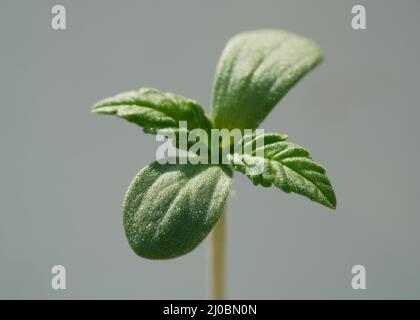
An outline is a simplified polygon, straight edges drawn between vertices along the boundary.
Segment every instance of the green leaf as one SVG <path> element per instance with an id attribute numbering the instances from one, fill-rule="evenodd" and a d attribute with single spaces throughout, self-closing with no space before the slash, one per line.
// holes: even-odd
<path id="1" fill-rule="evenodd" d="M 94 105 L 91 112 L 95 113 L 109 115 L 116 115 L 142 127 L 146 133 L 156 134 L 160 129 L 171 130 L 178 133 L 179 121 L 187 121 L 187 130 L 199 128 L 209 131 L 212 127 L 211 122 L 206 116 L 202 108 L 197 102 L 187 98 L 169 93 L 164 93 L 158 90 L 149 88 L 142 88 L 137 91 L 129 91 L 103 100 Z"/>
<path id="2" fill-rule="evenodd" d="M 133 250 L 142 257 L 153 259 L 164 259 L 173 258 L 187 253 L 195 248 L 206 236 L 217 222 L 223 211 L 230 187 L 232 171 L 228 167 L 219 165 L 161 164 L 155 162 L 140 171 L 133 181 L 126 194 L 123 211 L 123 221 L 127 238 Z"/>
<path id="3" fill-rule="evenodd" d="M 317 45 L 307 39 L 288 32 L 276 30 L 258 30 L 237 35 L 230 40 L 224 49 L 217 68 L 214 87 L 212 109 L 212 117 L 215 127 L 222 128 L 256 129 L 259 125 L 278 102 L 301 78 L 322 60 L 322 55 Z"/>
<path id="4" fill-rule="evenodd" d="M 269 187 L 273 184 L 288 193 L 293 192 L 305 196 L 314 201 L 334 209 L 336 206 L 336 199 L 332 185 L 326 175 L 325 169 L 314 161 L 307 150 L 293 143 L 285 141 L 285 136 L 272 134 L 258 136 L 249 141 L 253 145 L 251 154 L 241 153 L 243 154 L 235 153 L 229 157 L 231 162 L 236 170 L 246 174 L 252 181 L 256 185 L 260 184 L 265 187 Z M 256 140 L 265 137 L 264 142 L 258 147 Z M 244 137 L 244 141 L 248 141 L 246 137 Z"/>

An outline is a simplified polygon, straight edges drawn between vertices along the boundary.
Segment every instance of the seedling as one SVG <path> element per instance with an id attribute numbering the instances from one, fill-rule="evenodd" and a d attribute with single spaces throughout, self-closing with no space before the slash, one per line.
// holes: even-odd
<path id="1" fill-rule="evenodd" d="M 141 170 L 134 179 L 126 194 L 123 206 L 123 223 L 129 244 L 138 255 L 150 259 L 168 259 L 184 255 L 198 246 L 213 228 L 211 243 L 212 297 L 219 299 L 224 297 L 224 266 L 225 210 L 234 170 L 245 173 L 255 185 L 269 187 L 273 185 L 288 193 L 294 192 L 332 209 L 336 208 L 336 198 L 324 168 L 314 161 L 307 150 L 287 140 L 287 136 L 279 134 L 263 134 L 263 152 L 257 153 L 257 140 L 261 143 L 261 136 L 250 136 L 252 154 L 238 154 L 233 151 L 229 154 L 230 163 L 208 164 L 181 161 L 176 164 L 154 162 Z M 176 95 L 147 88 L 120 94 L 101 101 L 93 107 L 92 112 L 121 117 L 142 127 L 146 133 L 159 134 L 171 133 L 177 138 L 181 136 L 180 122 L 186 123 L 186 132 L 199 129 L 209 132 L 213 129 L 224 129 L 255 130 L 284 95 L 307 73 L 322 61 L 322 55 L 317 45 L 309 40 L 288 32 L 276 30 L 258 30 L 237 35 L 228 42 L 222 54 L 217 68 L 214 85 L 211 115 L 207 116 L 198 102 Z M 188 150 L 190 143 L 183 146 L 175 141 L 175 147 Z M 226 144 L 216 144 L 216 148 L 225 148 Z M 208 148 L 214 149 L 214 144 L 207 143 Z M 254 170 L 256 165 L 260 170 Z"/>

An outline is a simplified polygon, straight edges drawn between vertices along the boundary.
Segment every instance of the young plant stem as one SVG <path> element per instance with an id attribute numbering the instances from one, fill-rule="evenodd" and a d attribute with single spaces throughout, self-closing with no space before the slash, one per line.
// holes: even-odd
<path id="1" fill-rule="evenodd" d="M 225 299 L 225 250 L 226 228 L 226 212 L 227 206 L 226 204 L 224 210 L 219 220 L 213 230 L 211 234 L 210 245 L 210 290 L 211 298 L 216 300 L 220 300 Z"/>

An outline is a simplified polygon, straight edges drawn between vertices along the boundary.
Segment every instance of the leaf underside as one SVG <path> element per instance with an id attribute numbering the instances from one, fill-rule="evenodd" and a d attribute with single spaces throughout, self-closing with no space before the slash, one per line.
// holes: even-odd
<path id="1" fill-rule="evenodd" d="M 262 156 L 257 156 L 256 139 L 260 139 L 265 136 L 260 136 L 251 140 L 253 146 L 251 154 L 233 154 L 230 159 L 235 169 L 247 175 L 255 185 L 261 185 L 265 187 L 269 187 L 273 184 L 288 193 L 293 192 L 304 196 L 314 201 L 334 209 L 336 206 L 336 197 L 332 186 L 327 176 L 324 168 L 313 160 L 307 150 L 293 143 L 285 141 L 285 135 L 267 134 L 263 145 Z"/>
<path id="2" fill-rule="evenodd" d="M 227 167 L 216 165 L 167 164 L 163 165 L 154 162 L 141 170 L 133 181 L 126 194 L 123 209 L 123 221 L 127 238 L 132 249 L 140 256 L 152 259 L 164 259 L 173 258 L 187 253 L 195 248 L 208 234 L 222 214 L 230 188 L 232 171 Z"/>
<path id="3" fill-rule="evenodd" d="M 322 55 L 318 46 L 310 40 L 288 32 L 277 30 L 260 30 L 242 33 L 232 38 L 226 45 L 218 64 L 213 91 L 212 118 L 215 127 L 224 128 L 255 129 L 285 94 L 308 72 L 322 60 Z"/>

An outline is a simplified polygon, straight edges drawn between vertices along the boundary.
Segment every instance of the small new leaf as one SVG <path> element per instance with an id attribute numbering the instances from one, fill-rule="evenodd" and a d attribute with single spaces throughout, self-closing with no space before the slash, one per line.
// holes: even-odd
<path id="1" fill-rule="evenodd" d="M 161 129 L 178 131 L 180 121 L 186 121 L 188 130 L 199 128 L 209 131 L 212 126 L 210 121 L 206 116 L 202 108 L 196 101 L 170 93 L 164 93 L 158 90 L 149 88 L 142 88 L 137 91 L 129 91 L 103 100 L 94 105 L 92 109 L 93 113 L 118 116 L 143 127 L 145 132 L 155 134 Z"/>
<path id="2" fill-rule="evenodd" d="M 126 194 L 123 209 L 123 221 L 127 238 L 133 250 L 140 256 L 151 259 L 164 259 L 173 258 L 187 253 L 201 243 L 219 219 L 223 211 L 230 187 L 232 170 L 225 166 L 213 165 L 169 164 L 161 165 L 157 161 L 142 169 L 134 179 Z"/>
<path id="3" fill-rule="evenodd" d="M 242 153 L 242 154 L 237 153 L 230 156 L 230 160 L 236 170 L 246 174 L 252 181 L 256 185 L 260 184 L 265 187 L 269 187 L 273 184 L 288 193 L 293 192 L 307 197 L 313 201 L 317 202 L 335 210 L 336 204 L 336 199 L 332 185 L 326 175 L 325 169 L 314 161 L 307 150 L 293 143 L 285 141 L 286 137 L 284 135 L 268 134 L 258 136 L 252 139 L 243 138 L 247 141 L 253 145 L 251 154 Z M 256 139 L 264 139 L 262 147 L 256 148 L 257 144 Z"/>
<path id="4" fill-rule="evenodd" d="M 230 40 L 224 49 L 217 68 L 213 92 L 212 119 L 216 128 L 224 128 L 255 129 L 279 101 L 299 80 L 322 60 L 322 55 L 318 46 L 313 42 L 307 39 L 289 32 L 278 30 L 260 30 L 238 34 Z"/>

